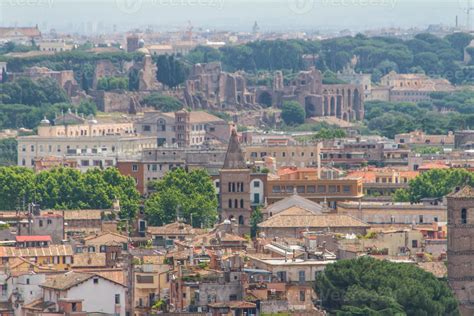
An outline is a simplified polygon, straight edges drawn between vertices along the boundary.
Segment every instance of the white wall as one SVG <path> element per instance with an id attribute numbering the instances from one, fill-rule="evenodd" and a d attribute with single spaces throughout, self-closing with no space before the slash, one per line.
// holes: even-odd
<path id="1" fill-rule="evenodd" d="M 258 193 L 259 195 L 259 200 L 260 198 L 259 204 L 263 204 L 264 202 L 264 182 L 259 179 L 253 179 L 250 184 L 250 199 L 252 204 L 254 204 L 254 193 Z M 260 183 L 259 187 L 255 187 L 254 183 L 258 182 Z"/>
<path id="2" fill-rule="evenodd" d="M 90 312 L 101 312 L 111 314 L 115 314 L 115 294 L 120 294 L 120 315 L 125 316 L 126 288 L 110 281 L 99 277 L 98 280 L 98 284 L 94 284 L 94 277 L 81 284 L 70 289 L 67 294 L 67 299 L 83 299 L 83 311 Z"/>
<path id="3" fill-rule="evenodd" d="M 46 278 L 45 274 L 26 274 L 15 277 L 11 277 L 8 281 L 8 287 L 9 297 L 15 289 L 21 296 L 22 301 L 23 299 L 22 306 L 30 303 L 37 299 L 41 298 L 43 294 L 43 290 L 38 286 L 45 282 Z M 19 316 L 23 315 L 21 307 L 15 308 L 15 296 L 10 296 L 12 297 L 14 312 L 15 316 Z"/>

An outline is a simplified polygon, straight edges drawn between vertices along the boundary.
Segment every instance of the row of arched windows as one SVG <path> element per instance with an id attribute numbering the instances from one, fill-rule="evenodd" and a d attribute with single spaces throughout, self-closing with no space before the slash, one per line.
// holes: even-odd
<path id="1" fill-rule="evenodd" d="M 228 185 L 228 192 L 244 192 L 244 183 L 242 182 L 229 182 Z"/>
<path id="2" fill-rule="evenodd" d="M 238 199 L 233 199 L 235 200 L 229 199 L 228 202 L 228 208 L 239 208 L 239 203 L 242 210 L 244 207 L 244 200 L 242 199 L 240 199 L 240 204 L 239 202 Z M 235 203 L 232 203 L 233 202 Z"/>

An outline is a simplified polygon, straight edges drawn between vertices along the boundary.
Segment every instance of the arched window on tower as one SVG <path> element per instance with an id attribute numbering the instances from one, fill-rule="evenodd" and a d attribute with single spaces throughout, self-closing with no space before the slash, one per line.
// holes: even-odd
<path id="1" fill-rule="evenodd" d="M 228 201 L 228 207 L 231 208 L 232 208 L 232 201 L 230 198 Z"/>
<path id="2" fill-rule="evenodd" d="M 234 201 L 234 208 L 238 208 L 238 201 L 236 198 Z"/>
<path id="3" fill-rule="evenodd" d="M 244 206 L 244 201 L 242 198 L 240 201 L 240 208 L 242 208 L 243 210 Z"/>
<path id="4" fill-rule="evenodd" d="M 244 225 L 244 219 L 243 215 L 240 215 L 238 219 L 239 226 L 240 225 Z"/>
<path id="5" fill-rule="evenodd" d="M 228 186 L 228 192 L 232 192 L 231 189 L 231 185 L 232 185 L 229 181 Z"/>
<path id="6" fill-rule="evenodd" d="M 461 224 L 467 224 L 467 209 L 463 208 L 461 211 Z"/>

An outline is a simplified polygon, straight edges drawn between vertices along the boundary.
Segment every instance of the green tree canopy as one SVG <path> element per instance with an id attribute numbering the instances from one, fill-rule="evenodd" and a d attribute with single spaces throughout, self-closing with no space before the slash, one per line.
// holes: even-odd
<path id="1" fill-rule="evenodd" d="M 324 308 L 338 315 L 440 315 L 459 315 L 457 302 L 446 282 L 438 279 L 434 275 L 411 264 L 399 263 L 394 263 L 369 257 L 362 257 L 352 260 L 341 260 L 327 266 L 323 272 L 316 278 L 316 290 Z"/>
<path id="2" fill-rule="evenodd" d="M 405 190 L 401 189 L 397 190 L 394 197 L 393 197 L 395 201 L 405 201 L 418 202 L 424 198 L 440 198 L 450 193 L 457 187 L 465 185 L 474 185 L 474 173 L 464 169 L 433 169 L 421 174 L 409 182 L 409 188 Z"/>
<path id="3" fill-rule="evenodd" d="M 97 90 L 102 90 L 106 91 L 115 90 L 125 90 L 129 89 L 129 78 L 121 77 L 103 77 L 98 79 L 97 86 Z"/>
<path id="4" fill-rule="evenodd" d="M 180 60 L 176 58 L 172 55 L 160 55 L 155 58 L 158 70 L 157 73 L 157 80 L 163 84 L 171 88 L 177 87 L 184 82 L 187 76 L 188 70 L 185 64 Z"/>
<path id="5" fill-rule="evenodd" d="M 123 176 L 114 168 L 108 168 L 104 170 L 97 169 L 90 169 L 84 173 L 72 168 L 57 168 L 40 172 L 35 174 L 32 170 L 22 167 L 0 167 L 0 210 L 12 210 L 24 207 L 27 203 L 36 202 L 44 209 L 102 209 L 111 208 L 115 198 L 119 199 L 121 206 L 121 217 L 126 218 L 132 218 L 138 209 L 140 196 L 135 187 L 135 182 L 131 177 Z"/>
<path id="6" fill-rule="evenodd" d="M 56 103 L 67 102 L 68 98 L 66 92 L 58 84 L 54 79 L 48 78 L 44 78 L 34 81 L 28 78 L 18 78 L 17 80 L 0 84 L 0 104 L 22 104 L 34 106 L 39 106 L 43 104 L 52 104 Z"/>
<path id="7" fill-rule="evenodd" d="M 151 224 L 156 225 L 163 225 L 175 221 L 178 216 L 195 227 L 207 227 L 213 225 L 217 218 L 217 198 L 213 183 L 206 171 L 202 169 L 198 169 L 187 172 L 181 167 L 167 173 L 162 180 L 151 182 L 150 187 L 154 192 L 145 203 L 145 211 Z"/>
<path id="8" fill-rule="evenodd" d="M 17 142 L 15 138 L 7 138 L 5 139 L 1 139 L 0 142 L 0 166 L 4 166 L 15 165 L 17 164 L 17 146 L 18 146 Z"/>
<path id="9" fill-rule="evenodd" d="M 260 207 L 256 207 L 252 212 L 250 219 L 251 233 L 251 237 L 253 238 L 257 237 L 258 229 L 258 224 L 262 222 L 263 220 L 263 215 L 261 211 Z"/>
<path id="10" fill-rule="evenodd" d="M 294 101 L 288 101 L 283 103 L 282 108 L 281 116 L 286 125 L 295 125 L 304 123 L 306 114 L 304 109 L 298 102 Z"/>
<path id="11" fill-rule="evenodd" d="M 141 102 L 142 105 L 146 106 L 150 106 L 160 111 L 165 112 L 174 112 L 179 110 L 183 108 L 183 104 L 177 99 L 173 97 L 165 95 L 158 93 L 152 93 L 143 98 Z"/>

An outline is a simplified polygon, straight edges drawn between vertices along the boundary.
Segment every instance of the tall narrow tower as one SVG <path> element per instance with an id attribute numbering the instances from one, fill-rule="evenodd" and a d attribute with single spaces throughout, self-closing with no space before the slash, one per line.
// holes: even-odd
<path id="1" fill-rule="evenodd" d="M 230 219 L 234 218 L 239 223 L 239 232 L 246 233 L 249 229 L 249 223 L 251 214 L 250 187 L 250 174 L 251 170 L 247 167 L 245 159 L 239 143 L 238 136 L 235 130 L 233 130 L 230 139 L 223 167 L 220 171 L 220 212 L 221 220 Z"/>
<path id="2" fill-rule="evenodd" d="M 466 186 L 461 189 L 458 188 L 452 193 L 447 196 L 448 207 L 448 281 L 459 302 L 461 315 L 474 315 L 474 188 L 470 186 Z"/>

